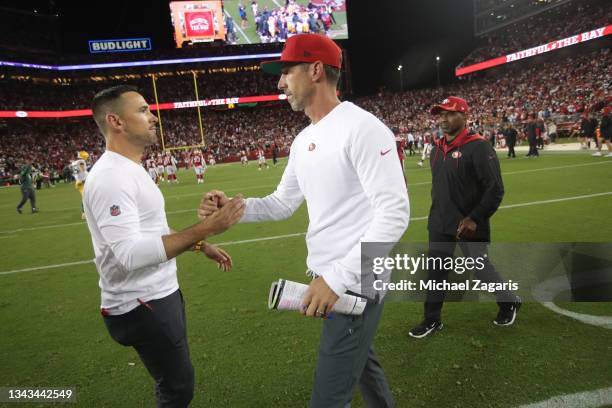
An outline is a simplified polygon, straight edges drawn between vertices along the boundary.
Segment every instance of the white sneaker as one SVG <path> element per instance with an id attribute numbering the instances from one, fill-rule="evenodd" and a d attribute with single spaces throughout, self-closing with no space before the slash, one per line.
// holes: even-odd
<path id="1" fill-rule="evenodd" d="M 598 151 L 594 153 L 593 152 L 592 156 L 597 157 L 601 157 L 602 155 L 603 154 L 599 151 Z"/>
<path id="2" fill-rule="evenodd" d="M 423 163 L 424 162 L 420 161 L 416 164 L 420 167 L 423 167 Z"/>
<path id="3" fill-rule="evenodd" d="M 605 157 L 612 157 L 612 153 L 609 153 L 604 156 Z"/>

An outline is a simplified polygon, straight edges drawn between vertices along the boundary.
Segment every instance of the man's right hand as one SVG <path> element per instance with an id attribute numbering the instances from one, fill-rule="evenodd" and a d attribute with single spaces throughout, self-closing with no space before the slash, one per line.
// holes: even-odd
<path id="1" fill-rule="evenodd" d="M 217 190 L 211 190 L 204 195 L 201 201 L 200 206 L 197 211 L 199 219 L 203 220 L 221 208 L 231 201 L 230 200 L 223 191 Z"/>
<path id="2" fill-rule="evenodd" d="M 245 201 L 241 195 L 237 195 L 230 200 L 223 194 L 225 201 L 221 200 L 220 201 L 224 202 L 220 209 L 214 211 L 204 217 L 201 223 L 202 227 L 206 229 L 208 233 L 207 236 L 220 234 L 238 222 L 243 216 L 245 209 Z M 200 215 L 200 208 L 198 211 Z"/>

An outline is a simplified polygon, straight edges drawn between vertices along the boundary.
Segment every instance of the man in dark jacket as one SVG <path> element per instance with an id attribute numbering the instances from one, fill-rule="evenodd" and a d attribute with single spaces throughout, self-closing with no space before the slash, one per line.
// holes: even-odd
<path id="1" fill-rule="evenodd" d="M 612 106 L 606 106 L 603 111 L 601 122 L 599 125 L 600 133 L 600 139 L 597 147 L 598 151 L 593 154 L 593 156 L 601 156 L 603 155 L 601 151 L 603 143 L 607 144 L 608 152 L 604 157 L 612 157 Z"/>
<path id="2" fill-rule="evenodd" d="M 428 220 L 429 240 L 428 258 L 451 258 L 458 243 L 465 257 L 482 260 L 484 265 L 482 269 L 475 268 L 476 278 L 487 283 L 503 283 L 502 279 L 488 259 L 487 251 L 490 240 L 490 228 L 489 219 L 499 207 L 504 194 L 504 190 L 498 158 L 493 148 L 481 135 L 470 133 L 466 125 L 466 116 L 469 110 L 467 103 L 462 98 L 448 97 L 443 103 L 432 108 L 431 113 L 439 116 L 438 124 L 444 133 L 444 138 L 437 141 L 431 153 L 430 163 L 432 174 L 432 202 Z M 418 325 L 409 331 L 411 337 L 422 338 L 442 328 L 441 313 L 445 292 L 431 289 L 427 294 L 424 310 L 425 319 Z M 520 299 L 510 291 L 499 290 L 494 293 L 500 309 L 494 323 L 501 326 L 508 326 L 513 324 L 521 304 Z M 441 282 L 448 278 L 449 270 L 439 266 L 435 266 L 427 271 L 429 281 Z"/>
<path id="3" fill-rule="evenodd" d="M 508 122 L 505 129 L 502 132 L 503 135 L 506 142 L 506 146 L 508 147 L 508 158 L 514 158 L 516 157 L 514 149 L 516 143 L 517 137 L 517 131 L 513 127 L 511 122 Z"/>
<path id="4" fill-rule="evenodd" d="M 525 133 L 529 144 L 529 151 L 526 157 L 539 157 L 539 153 L 537 147 L 537 126 L 536 121 L 534 115 L 529 115 L 528 121 L 524 128 Z"/>

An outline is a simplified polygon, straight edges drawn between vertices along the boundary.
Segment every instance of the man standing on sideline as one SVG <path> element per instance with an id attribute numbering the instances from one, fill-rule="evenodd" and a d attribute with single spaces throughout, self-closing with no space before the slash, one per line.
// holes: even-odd
<path id="1" fill-rule="evenodd" d="M 34 189 L 32 177 L 32 165 L 28 163 L 23 166 L 19 174 L 20 182 L 20 187 L 22 198 L 18 205 L 16 209 L 19 214 L 23 214 L 21 209 L 28 199 L 30 200 L 31 210 L 32 213 L 37 213 L 35 189 Z"/>
<path id="2" fill-rule="evenodd" d="M 604 108 L 602 118 L 600 124 L 600 133 L 601 139 L 598 147 L 599 155 L 601 157 L 601 148 L 604 142 L 606 144 L 608 149 L 608 153 L 604 157 L 612 157 L 612 106 L 608 106 Z"/>
<path id="3" fill-rule="evenodd" d="M 438 115 L 438 123 L 445 136 L 436 142 L 431 153 L 430 163 L 432 174 L 432 202 L 428 220 L 429 242 L 428 257 L 433 258 L 443 258 L 452 257 L 458 243 L 465 257 L 485 259 L 483 270 L 475 269 L 476 277 L 486 283 L 501 283 L 502 279 L 488 259 L 487 251 L 490 240 L 490 228 L 489 219 L 495 212 L 501 203 L 504 193 L 499 163 L 496 153 L 486 139 L 477 134 L 470 134 L 466 124 L 466 116 L 470 110 L 465 100 L 451 96 L 431 109 L 431 114 Z M 445 291 L 428 291 L 424 307 L 424 320 L 409 331 L 409 335 L 416 338 L 423 338 L 442 328 L 441 313 Z M 496 291 L 496 297 L 499 307 L 499 312 L 493 323 L 500 326 L 508 326 L 514 323 L 521 301 L 517 296 L 507 291 Z M 428 280 L 443 281 L 448 277 L 449 270 L 435 267 L 428 270 Z"/>
<path id="4" fill-rule="evenodd" d="M 612 145 L 611 141 L 612 135 L 612 107 L 606 106 L 603 111 L 601 121 L 599 124 L 599 130 L 600 138 L 599 142 L 597 146 L 597 152 L 594 153 L 593 156 L 602 156 L 602 145 L 605 143 L 608 149 L 608 153 L 604 157 L 612 157 Z"/>
<path id="5" fill-rule="evenodd" d="M 361 244 L 365 242 L 397 242 L 409 223 L 409 202 L 392 132 L 376 117 L 349 102 L 339 102 L 336 92 L 341 66 L 341 50 L 330 38 L 316 34 L 301 34 L 287 40 L 280 60 L 261 64 L 264 71 L 281 75 L 277 88 L 283 91 L 293 111 L 304 111 L 312 122 L 294 139 L 287 166 L 275 192 L 263 198 L 246 199 L 246 210 L 241 222 L 280 220 L 290 217 L 306 199 L 309 223 L 306 239 L 308 250 L 307 265 L 314 277 L 302 301 L 302 313 L 311 317 L 326 317 L 339 297 L 348 291 L 361 295 Z M 368 303 L 362 316 L 334 314 L 332 319 L 324 319 L 310 406 L 320 408 L 343 408 L 351 402 L 355 387 L 358 383 L 366 406 L 379 408 L 392 407 L 394 403 L 387 381 L 372 346 L 383 306 L 379 298 Z M 224 194 L 217 191 L 204 197 L 199 212 L 201 217 L 209 216 L 229 202 Z"/>
<path id="6" fill-rule="evenodd" d="M 505 141 L 508 148 L 508 153 L 507 158 L 514 158 L 516 157 L 515 153 L 514 148 L 516 144 L 517 136 L 517 131 L 513 127 L 511 122 L 507 122 L 506 127 L 502 132 L 504 136 Z"/>
<path id="7" fill-rule="evenodd" d="M 535 118 L 533 114 L 530 114 L 528 120 L 527 124 L 525 126 L 524 130 L 528 141 L 529 147 L 529 151 L 526 157 L 539 157 L 539 153 L 537 147 L 537 126 Z"/>
<path id="8" fill-rule="evenodd" d="M 143 97 L 133 87 L 122 85 L 101 91 L 94 97 L 92 105 L 93 116 L 106 142 L 106 150 L 90 171 L 84 191 L 84 206 L 95 254 L 95 264 L 100 276 L 99 285 L 101 289 L 101 313 L 111 337 L 122 345 L 134 347 L 151 375 L 155 380 L 155 393 L 158 407 L 188 407 L 194 393 L 194 373 L 190 358 L 186 332 L 186 322 L 183 297 L 178 284 L 175 257 L 186 251 L 192 250 L 204 253 L 224 270 L 231 269 L 232 261 L 226 252 L 204 241 L 209 236 L 221 233 L 238 221 L 244 212 L 244 201 L 239 197 L 235 198 L 222 210 L 203 221 L 177 233 L 168 227 L 162 194 L 140 163 L 145 148 L 157 142 L 157 119 L 151 112 Z"/>

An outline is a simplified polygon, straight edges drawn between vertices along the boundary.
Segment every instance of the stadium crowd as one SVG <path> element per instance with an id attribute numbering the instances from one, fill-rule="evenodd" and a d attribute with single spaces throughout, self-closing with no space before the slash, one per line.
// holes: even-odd
<path id="1" fill-rule="evenodd" d="M 439 129 L 428 111 L 429 106 L 450 94 L 465 97 L 471 107 L 470 118 L 471 127 L 493 141 L 497 140 L 505 123 L 511 122 L 519 132 L 519 140 L 523 137 L 521 128 L 531 114 L 535 116 L 545 136 L 550 126 L 560 127 L 568 125 L 574 130 L 580 130 L 581 115 L 590 112 L 599 115 L 605 105 L 612 103 L 610 91 L 612 56 L 608 48 L 593 52 L 578 54 L 572 58 L 550 57 L 543 63 L 508 65 L 485 77 L 474 76 L 444 88 L 415 90 L 398 93 L 382 90 L 376 95 L 357 98 L 353 101 L 380 118 L 402 138 L 411 133 L 416 141 L 423 140 L 426 134 L 435 135 Z M 93 160 L 101 154 L 104 143 L 90 117 L 72 120 L 60 119 L 31 120 L 27 119 L 12 119 L 0 128 L 0 174 L 11 175 L 25 161 L 32 161 L 42 168 L 48 168 L 60 172 L 75 156 L 78 150 L 87 150 Z M 245 150 L 254 158 L 256 149 L 263 148 L 269 153 L 271 145 L 275 144 L 286 153 L 295 135 L 309 123 L 302 113 L 293 113 L 286 104 L 281 102 L 271 106 L 245 107 L 224 110 L 202 109 L 203 134 L 206 144 L 205 155 L 212 154 L 217 162 L 237 160 L 240 151 Z M 201 144 L 202 138 L 196 108 L 161 111 L 165 148 L 186 147 Z M 211 89 L 216 82 L 223 82 L 216 90 L 229 86 L 244 86 L 251 92 L 276 86 L 276 80 L 272 77 L 266 84 L 259 73 L 244 73 L 231 85 L 226 81 L 211 81 Z M 182 91 L 170 82 L 163 87 L 168 98 L 180 97 Z M 176 154 L 180 163 L 186 164 L 185 153 L 179 150 Z M 151 98 L 150 92 L 143 88 L 145 96 Z M 193 88 L 186 86 L 185 92 L 192 92 Z M 237 87 L 233 92 L 243 94 Z"/>
<path id="2" fill-rule="evenodd" d="M 53 110 L 88 109 L 93 95 L 98 91 L 107 87 L 109 82 L 116 84 L 124 82 L 139 88 L 147 100 L 153 104 L 155 100 L 151 77 L 139 75 L 125 75 L 114 81 L 112 76 L 108 77 L 109 81 L 83 82 L 61 85 L 46 83 L 34 83 L 27 81 L 17 81 L 9 79 L 0 79 L 0 110 Z M 224 72 L 200 74 L 197 78 L 199 99 L 210 99 L 271 94 L 277 94 L 276 81 L 262 74 L 258 71 L 246 71 L 244 72 Z M 159 102 L 180 102 L 196 100 L 193 75 L 188 71 L 161 76 L 156 76 L 156 86 Z"/>
<path id="3" fill-rule="evenodd" d="M 459 66 L 466 66 L 533 47 L 605 26 L 612 21 L 612 10 L 607 2 L 596 1 L 588 2 L 572 2 L 565 6 L 561 6 L 495 31 L 484 38 L 485 44 L 471 52 L 462 62 Z"/>

